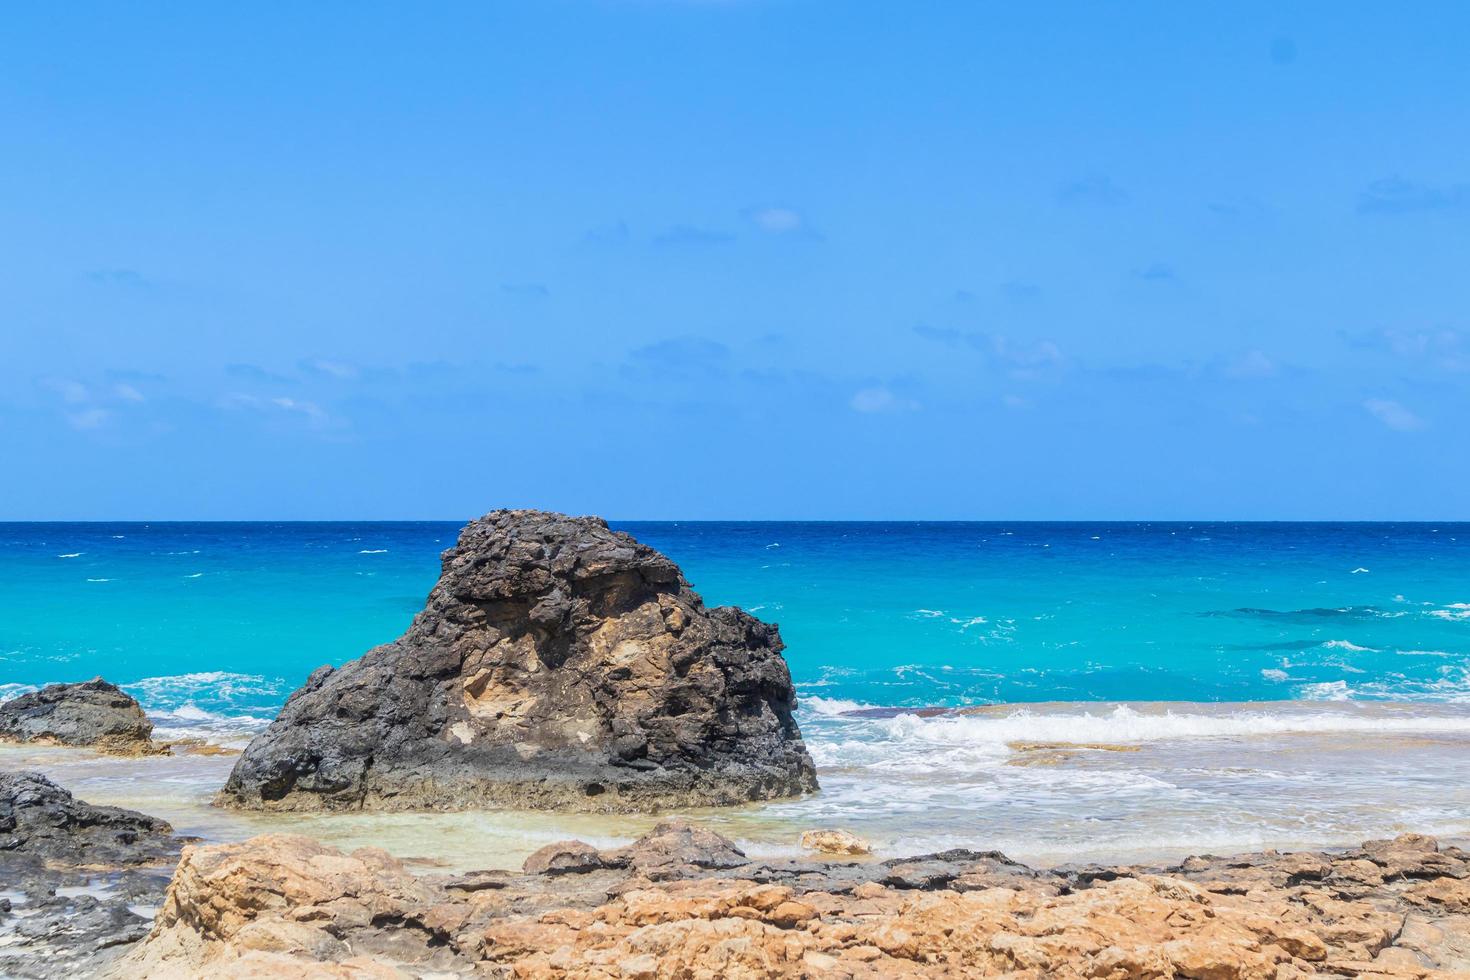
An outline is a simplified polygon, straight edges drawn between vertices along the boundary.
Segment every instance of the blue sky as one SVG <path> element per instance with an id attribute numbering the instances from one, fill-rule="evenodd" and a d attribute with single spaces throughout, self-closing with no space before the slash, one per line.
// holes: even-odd
<path id="1" fill-rule="evenodd" d="M 462 518 L 502 505 L 532 505 L 625 518 L 1470 518 L 1470 275 L 1468 6 L 1335 4 L 1002 4 L 844 0 L 505 0 L 495 3 L 28 4 L 7 8 L 0 65 L 0 519 Z"/>

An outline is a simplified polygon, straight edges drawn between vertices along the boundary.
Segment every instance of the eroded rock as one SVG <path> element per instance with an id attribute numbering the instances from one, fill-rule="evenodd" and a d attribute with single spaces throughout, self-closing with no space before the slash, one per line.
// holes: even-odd
<path id="1" fill-rule="evenodd" d="M 136 700 L 115 686 L 98 677 L 86 682 L 51 685 L 0 703 L 0 740 L 84 747 L 117 754 L 149 754 L 167 752 L 167 748 L 152 741 L 153 727 Z"/>
<path id="2" fill-rule="evenodd" d="M 1451 978 L 1464 968 L 1470 917 L 1460 911 L 1460 885 L 1470 867 L 1457 850 L 1410 844 L 1373 850 L 1441 855 L 1443 861 L 1404 888 L 1389 884 L 1352 896 L 1336 891 L 1337 871 L 1366 853 L 1205 858 L 1168 868 L 1113 867 L 1107 873 L 1037 872 L 992 853 L 958 851 L 888 862 L 743 861 L 733 867 L 700 869 L 684 860 L 679 875 L 654 883 L 631 857 L 622 868 L 603 858 L 577 872 L 503 876 L 495 889 L 465 891 L 456 879 L 416 878 L 378 851 L 344 854 L 300 838 L 267 837 L 186 852 L 154 934 L 118 966 L 116 976 L 167 979 L 189 977 L 357 976 L 358 964 L 372 963 L 387 976 L 475 975 L 530 978 L 823 977 L 1217 978 L 1275 980 L 1306 976 Z M 621 850 L 626 854 L 682 852 L 699 831 L 681 824 Z M 555 853 L 598 854 L 561 843 Z M 900 869 L 928 868 L 922 881 Z"/>
<path id="3" fill-rule="evenodd" d="M 242 755 L 220 798 L 227 805 L 271 809 L 439 809 L 495 806 L 620 811 L 737 803 L 796 795 L 816 788 L 815 770 L 793 718 L 795 699 L 777 628 L 732 607 L 707 608 L 668 558 L 597 520 L 534 511 L 497 511 L 468 525 L 442 559 L 441 577 L 405 636 L 337 670 L 317 670 Z"/>

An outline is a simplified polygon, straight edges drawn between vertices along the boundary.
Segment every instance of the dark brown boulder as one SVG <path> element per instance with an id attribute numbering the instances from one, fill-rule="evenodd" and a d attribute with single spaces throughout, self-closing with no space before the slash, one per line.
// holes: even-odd
<path id="1" fill-rule="evenodd" d="M 222 804 L 261 809 L 452 809 L 487 806 L 623 811 L 729 804 L 791 796 L 816 789 L 815 771 L 793 717 L 796 700 L 777 629 L 733 607 L 706 608 L 671 560 L 597 519 L 534 511 L 497 511 L 468 525 L 442 559 L 441 577 L 404 637 L 340 668 L 317 670 L 241 757 L 221 795 Z"/>

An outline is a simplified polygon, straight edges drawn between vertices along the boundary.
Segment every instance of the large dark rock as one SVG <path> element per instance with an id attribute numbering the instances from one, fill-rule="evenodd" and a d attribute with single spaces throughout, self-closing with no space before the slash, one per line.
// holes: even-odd
<path id="1" fill-rule="evenodd" d="M 0 740 L 44 743 L 93 748 L 115 753 L 135 754 L 165 751 L 151 740 L 153 727 L 136 700 L 99 677 L 87 682 L 51 685 L 0 704 Z"/>
<path id="2" fill-rule="evenodd" d="M 108 806 L 97 806 L 75 799 L 71 793 L 37 772 L 0 772 L 0 853 L 27 854 L 52 863 L 106 867 L 144 864 L 176 858 L 182 845 L 167 822 L 134 811 Z"/>
<path id="3" fill-rule="evenodd" d="M 598 519 L 532 511 L 497 511 L 468 525 L 442 559 L 441 578 L 404 636 L 337 670 L 318 669 L 241 757 L 221 795 L 222 804 L 265 809 L 441 809 L 493 806 L 623 811 L 726 804 L 791 796 L 816 789 L 815 771 L 792 715 L 796 701 L 777 629 L 733 607 L 706 608 L 672 561 Z"/>
<path id="4" fill-rule="evenodd" d="M 162 903 L 171 872 L 186 840 L 175 836 L 166 822 L 129 810 L 88 804 L 36 772 L 0 772 L 0 889 L 8 893 L 0 903 L 0 976 L 44 980 L 92 976 L 151 929 L 151 909 Z"/>

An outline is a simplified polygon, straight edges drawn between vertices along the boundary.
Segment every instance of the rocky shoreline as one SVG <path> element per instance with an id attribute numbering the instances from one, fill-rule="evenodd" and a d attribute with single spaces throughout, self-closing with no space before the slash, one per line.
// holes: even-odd
<path id="1" fill-rule="evenodd" d="M 809 828 L 800 839 L 816 856 L 756 860 L 711 828 L 668 820 L 623 848 L 567 840 L 533 852 L 519 872 L 416 873 L 382 849 L 338 850 L 309 837 L 278 833 L 207 845 L 181 837 L 164 821 L 130 810 L 88 804 L 37 772 L 0 772 L 0 977 L 46 980 L 82 978 L 518 978 L 1013 977 L 1042 978 L 1289 980 L 1299 977 L 1470 978 L 1470 853 L 1414 833 L 1341 851 L 1192 857 L 1177 864 L 1029 868 L 996 851 L 954 850 L 911 857 L 872 856 L 870 843 L 838 828 Z M 597 812 L 654 812 L 786 798 L 817 790 L 816 771 L 793 716 L 796 701 L 778 629 L 732 607 L 707 608 L 672 561 L 594 518 L 500 510 L 470 524 L 443 557 L 441 578 L 405 635 L 343 667 L 318 669 L 238 759 L 218 801 L 235 811 L 447 810 L 489 807 Z M 137 701 L 102 680 L 54 686 L 0 704 L 0 739 L 135 755 L 162 752 Z M 1018 741 L 1010 747 L 1021 765 L 1047 766 L 1114 745 Z M 495 860 L 481 845 L 455 866 Z"/>
<path id="2" fill-rule="evenodd" d="M 149 934 L 153 912 L 162 904 L 173 869 L 187 840 L 176 836 L 166 822 L 129 810 L 87 804 L 39 773 L 0 771 L 0 977 L 45 980 L 95 975 L 129 946 Z"/>
<path id="3" fill-rule="evenodd" d="M 1169 867 L 1069 867 L 1039 872 L 994 853 L 963 851 L 880 861 L 750 860 L 719 834 L 672 822 L 628 847 L 602 851 L 574 842 L 550 846 L 527 861 L 527 872 L 418 876 L 375 848 L 344 854 L 305 837 L 273 836 L 186 850 L 151 935 L 112 967 L 109 976 L 150 978 L 223 977 L 444 978 L 462 976 L 533 978 L 796 977 L 1189 977 L 1204 980 L 1305 977 L 1414 978 L 1470 975 L 1470 854 L 1411 834 L 1341 852 L 1197 857 Z"/>
<path id="4" fill-rule="evenodd" d="M 0 774 L 0 976 L 40 980 L 98 977 L 132 980 L 311 978 L 448 978 L 941 977 L 979 976 L 1284 980 L 1297 977 L 1470 978 L 1470 853 L 1413 833 L 1343 851 L 1193 857 L 1171 865 L 1027 867 L 997 853 L 960 850 L 912 857 L 751 859 L 726 837 L 695 825 L 668 821 L 626 847 L 600 849 L 575 840 L 547 846 L 529 857 L 522 870 L 419 875 L 375 847 L 345 853 L 308 837 L 277 834 L 209 846 L 177 837 L 164 822 L 131 811 L 88 805 L 36 773 Z"/>

